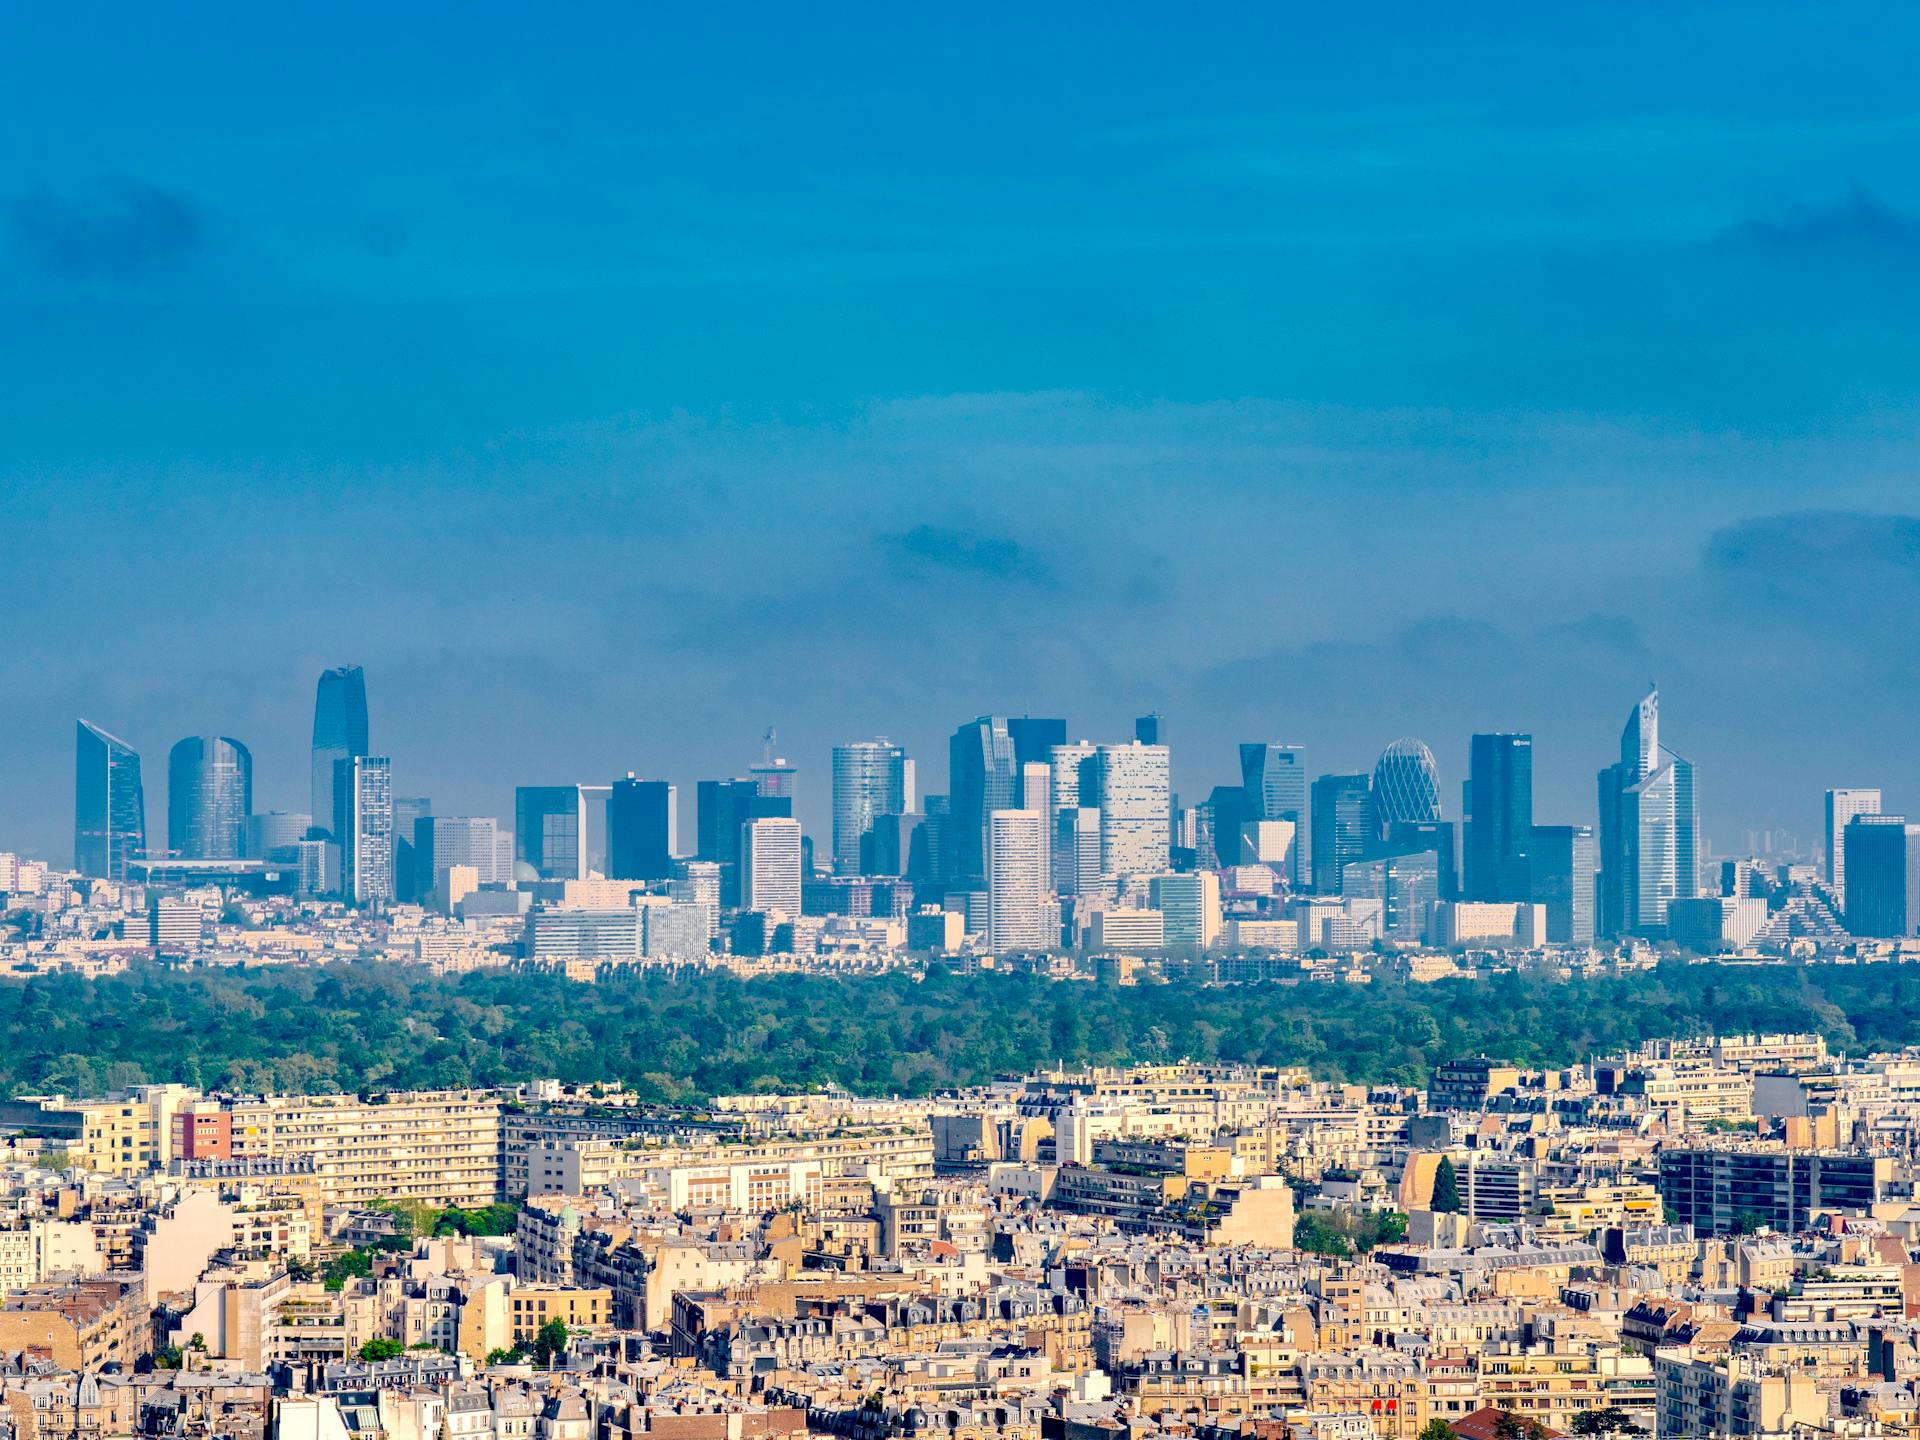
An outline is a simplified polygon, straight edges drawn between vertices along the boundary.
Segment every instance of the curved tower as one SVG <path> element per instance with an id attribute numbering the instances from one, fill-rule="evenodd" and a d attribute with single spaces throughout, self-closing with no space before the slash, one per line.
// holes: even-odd
<path id="1" fill-rule="evenodd" d="M 1383 752 L 1373 769 L 1371 789 L 1376 825 L 1383 835 L 1391 826 L 1405 824 L 1430 824 L 1441 820 L 1437 767 L 1432 753 L 1424 743 L 1410 736 L 1393 741 Z"/>
<path id="2" fill-rule="evenodd" d="M 168 849 L 185 859 L 238 860 L 246 855 L 246 828 L 251 809 L 252 762 L 248 747 L 228 737 L 189 737 L 177 742 L 170 752 L 168 768 Z"/>

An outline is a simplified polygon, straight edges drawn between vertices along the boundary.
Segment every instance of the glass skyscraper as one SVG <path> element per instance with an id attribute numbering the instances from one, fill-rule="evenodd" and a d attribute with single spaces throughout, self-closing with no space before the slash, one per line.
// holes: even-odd
<path id="1" fill-rule="evenodd" d="M 1371 840 L 1369 775 L 1362 773 L 1324 775 L 1314 780 L 1311 791 L 1311 872 L 1314 891 L 1325 896 L 1342 893 L 1342 867 L 1365 858 Z"/>
<path id="2" fill-rule="evenodd" d="M 1610 937 L 1624 934 L 1659 935 L 1665 928 L 1668 904 L 1674 899 L 1698 895 L 1698 815 L 1694 765 L 1660 743 L 1658 689 L 1651 689 L 1632 711 L 1622 732 L 1619 762 L 1600 772 L 1597 783 L 1600 824 L 1601 872 L 1599 890 L 1602 933 Z"/>
<path id="3" fill-rule="evenodd" d="M 1531 879 L 1531 902 L 1545 907 L 1546 939 L 1555 944 L 1590 945 L 1596 938 L 1596 885 L 1599 850 L 1593 827 L 1584 825 L 1534 826 L 1528 856 Z"/>
<path id="4" fill-rule="evenodd" d="M 1532 879 L 1528 858 L 1533 826 L 1531 735 L 1495 733 L 1474 735 L 1471 739 L 1465 845 L 1465 898 L 1470 901 L 1525 902 L 1531 897 Z"/>
<path id="5" fill-rule="evenodd" d="M 1406 737 L 1393 741 L 1382 753 L 1373 769 L 1371 790 L 1376 834 L 1385 836 L 1397 825 L 1428 825 L 1441 820 L 1437 766 L 1429 748 L 1417 739 Z"/>
<path id="6" fill-rule="evenodd" d="M 531 867 L 538 879 L 552 880 L 581 879 L 587 877 L 588 801 L 582 785 L 526 786 L 516 788 L 515 821 L 516 861 Z"/>
<path id="7" fill-rule="evenodd" d="M 129 862 L 144 855 L 146 847 L 144 796 L 139 755 L 130 745 L 87 721 L 80 720 L 76 730 L 75 867 L 81 874 L 120 881 L 128 878 Z"/>
<path id="8" fill-rule="evenodd" d="M 176 742 L 168 757 L 168 850 L 185 859 L 240 859 L 247 854 L 247 821 L 251 814 L 252 764 L 248 747 L 227 737 L 189 737 Z"/>
<path id="9" fill-rule="evenodd" d="M 675 785 L 659 780 L 643 780 L 631 775 L 613 784 L 608 804 L 609 878 L 649 880 L 670 879 L 674 873 L 677 794 Z"/>
<path id="10" fill-rule="evenodd" d="M 340 851 L 340 890 L 343 898 L 355 905 L 387 905 L 395 899 L 394 860 L 394 818 L 390 760 L 385 757 L 353 756 L 336 761 L 332 788 L 335 795 L 334 832 Z"/>
<path id="11" fill-rule="evenodd" d="M 881 738 L 834 746 L 831 759 L 832 837 L 834 866 L 842 875 L 861 872 L 861 842 L 881 816 L 909 814 L 913 807 L 913 767 L 903 747 Z"/>
<path id="12" fill-rule="evenodd" d="M 1296 826 L 1289 870 L 1292 887 L 1301 891 L 1311 882 L 1312 821 L 1304 749 L 1299 745 L 1251 742 L 1239 745 L 1243 786 L 1247 797 L 1250 820 L 1289 820 Z M 1218 848 L 1221 838 L 1216 819 L 1215 843 Z"/>
<path id="13" fill-rule="evenodd" d="M 950 875 L 943 877 L 957 889 L 979 889 L 985 886 L 989 818 L 993 811 L 1014 808 L 1018 772 L 1014 744 L 1006 718 L 982 716 L 959 727 L 949 741 L 949 793 L 951 814 Z M 1052 746 L 1033 758 L 1050 760 Z M 1064 723 L 1061 736 L 1054 744 L 1064 742 Z"/>
<path id="14" fill-rule="evenodd" d="M 360 666 L 343 666 L 323 671 L 317 685 L 311 753 L 311 812 L 316 825 L 331 825 L 336 814 L 336 799 L 333 787 L 337 761 L 368 755 L 369 733 L 364 676 Z"/>

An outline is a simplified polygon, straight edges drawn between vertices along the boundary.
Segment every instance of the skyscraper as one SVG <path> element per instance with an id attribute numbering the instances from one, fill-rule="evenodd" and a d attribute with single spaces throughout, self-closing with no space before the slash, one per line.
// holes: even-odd
<path id="1" fill-rule="evenodd" d="M 340 849 L 340 890 L 344 899 L 355 905 L 383 905 L 395 899 L 393 868 L 393 804 L 390 760 L 385 757 L 351 756 L 336 760 L 332 788 L 335 798 L 333 832 Z"/>
<path id="2" fill-rule="evenodd" d="M 333 784 L 337 760 L 367 755 L 370 742 L 363 670 L 358 666 L 343 666 L 324 671 L 318 680 L 314 717 L 311 762 L 311 811 L 316 825 L 331 825 L 336 812 Z"/>
<path id="3" fill-rule="evenodd" d="M 432 803 L 427 796 L 396 796 L 392 800 L 392 824 L 393 846 L 392 868 L 394 897 L 398 901 L 410 903 L 420 900 L 429 888 L 430 881 L 416 848 L 418 822 L 431 817 Z"/>
<path id="4" fill-rule="evenodd" d="M 1066 743 L 1066 723 L 1065 719 L 1023 716 L 1009 718 L 1006 723 L 1013 747 L 1014 773 L 1014 803 L 1020 807 L 1038 809 L 1037 796 L 1026 796 L 1022 790 L 1022 777 L 1025 766 L 1034 763 L 1050 764 L 1053 747 Z"/>
<path id="5" fill-rule="evenodd" d="M 455 866 L 472 867 L 478 885 L 511 885 L 513 878 L 513 858 L 510 844 L 504 844 L 497 821 L 492 817 L 428 816 L 417 819 L 414 826 L 416 887 L 422 896 L 445 891 L 448 871 Z"/>
<path id="6" fill-rule="evenodd" d="M 1431 824 L 1441 820 L 1437 766 L 1429 748 L 1416 738 L 1404 737 L 1393 742 L 1380 754 L 1372 773 L 1371 794 L 1376 834 L 1386 836 L 1396 825 Z"/>
<path id="7" fill-rule="evenodd" d="M 1063 837 L 1071 832 L 1060 829 L 1058 819 L 1084 806 L 1097 812 L 1095 801 L 1096 782 L 1091 773 L 1091 764 L 1096 746 L 1084 741 L 1053 746 L 1048 758 L 1051 774 L 1047 814 L 1055 818 L 1050 823 L 1050 875 L 1055 888 L 1062 894 L 1072 893 L 1069 881 L 1063 878 L 1078 863 L 1072 855 L 1062 850 Z M 1095 877 L 1098 872 L 1096 855 Z"/>
<path id="8" fill-rule="evenodd" d="M 1856 814 L 1845 827 L 1842 843 L 1845 853 L 1843 872 L 1846 878 L 1844 921 L 1848 932 L 1862 937 L 1900 937 L 1920 933 L 1920 825 L 1909 824 L 1903 815 L 1879 813 Z"/>
<path id="9" fill-rule="evenodd" d="M 913 767 L 903 747 L 881 738 L 834 746 L 831 761 L 833 859 L 836 870 L 844 874 L 860 873 L 860 842 L 881 815 L 905 815 L 913 810 Z"/>
<path id="10" fill-rule="evenodd" d="M 784 798 L 790 801 L 795 798 L 797 786 L 797 768 L 786 759 L 768 754 L 763 760 L 750 766 L 749 771 L 757 792 L 763 796 Z"/>
<path id="11" fill-rule="evenodd" d="M 515 845 L 517 862 L 531 867 L 538 878 L 551 880 L 580 879 L 587 877 L 588 800 L 581 785 L 518 786 L 515 797 Z"/>
<path id="12" fill-rule="evenodd" d="M 791 798 L 761 794 L 755 782 L 749 779 L 699 781 L 696 790 L 696 858 L 720 866 L 720 904 L 728 910 L 741 904 L 740 837 L 743 825 L 754 819 L 791 817 Z"/>
<path id="13" fill-rule="evenodd" d="M 1154 876 L 1150 886 L 1150 903 L 1163 914 L 1165 946 L 1172 951 L 1198 951 L 1210 948 L 1218 939 L 1223 923 L 1219 876 L 1211 871 Z"/>
<path id="14" fill-rule="evenodd" d="M 1304 890 L 1311 881 L 1311 812 L 1304 746 L 1250 741 L 1239 746 L 1243 786 L 1251 813 L 1246 818 L 1256 820 L 1286 820 L 1294 823 L 1294 844 L 1288 879 L 1295 890 Z M 1221 843 L 1216 822 L 1215 844 Z"/>
<path id="15" fill-rule="evenodd" d="M 748 821 L 742 826 L 739 845 L 740 905 L 742 909 L 781 914 L 791 919 L 801 915 L 802 893 L 802 855 L 800 822 L 789 817 L 776 816 Z"/>
<path id="16" fill-rule="evenodd" d="M 1014 744 L 1006 718 L 982 716 L 959 727 L 951 738 L 949 759 L 950 847 L 948 882 L 957 889 L 979 889 L 984 882 L 989 817 L 993 811 L 1014 808 L 1017 779 Z"/>
<path id="17" fill-rule="evenodd" d="M 1534 826 L 1528 856 L 1531 881 L 1531 902 L 1545 907 L 1547 940 L 1552 944 L 1590 945 L 1596 937 L 1596 884 L 1598 864 L 1598 846 L 1593 827 L 1584 825 Z"/>
<path id="18" fill-rule="evenodd" d="M 130 860 L 143 856 L 146 850 L 144 797 L 139 756 L 130 745 L 91 723 L 80 719 L 76 729 L 75 869 L 85 875 L 121 881 L 128 878 Z"/>
<path id="19" fill-rule="evenodd" d="M 1693 764 L 1660 743 L 1658 691 L 1652 688 L 1631 713 L 1622 733 L 1619 762 L 1600 772 L 1597 783 L 1600 818 L 1600 908 L 1603 933 L 1657 935 L 1665 928 L 1667 904 L 1674 898 L 1693 898 L 1698 892 L 1697 797 Z"/>
<path id="20" fill-rule="evenodd" d="M 1312 883 L 1316 894 L 1340 895 L 1342 867 L 1365 857 L 1371 836 L 1369 775 L 1361 773 L 1322 775 L 1312 783 L 1310 799 L 1311 823 L 1310 834 Z"/>
<path id="21" fill-rule="evenodd" d="M 1136 718 L 1134 724 L 1134 738 L 1142 744 L 1157 745 L 1168 744 L 1164 718 L 1156 711 Z"/>
<path id="22" fill-rule="evenodd" d="M 662 780 L 641 780 L 632 774 L 612 785 L 609 802 L 609 879 L 665 880 L 675 874 L 677 787 Z"/>
<path id="23" fill-rule="evenodd" d="M 186 859 L 239 859 L 245 855 L 252 796 L 252 765 L 250 753 L 242 743 L 225 737 L 190 737 L 177 742 L 168 756 L 168 849 Z"/>
<path id="24" fill-rule="evenodd" d="M 1835 892 L 1845 898 L 1845 863 L 1844 842 L 1846 827 L 1854 816 L 1880 813 L 1882 805 L 1882 794 L 1879 788 L 1842 788 L 1828 790 L 1825 795 L 1825 843 L 1828 880 Z"/>
<path id="25" fill-rule="evenodd" d="M 1529 902 L 1533 886 L 1528 854 L 1532 833 L 1532 748 L 1530 734 L 1494 733 L 1475 735 L 1471 738 L 1465 847 L 1465 896 L 1470 901 Z"/>
<path id="26" fill-rule="evenodd" d="M 1071 807 L 1055 811 L 1048 872 L 1052 886 L 1062 896 L 1087 896 L 1096 892 L 1101 878 L 1100 811 L 1095 807 Z"/>
<path id="27" fill-rule="evenodd" d="M 988 943 L 994 953 L 1049 948 L 1050 939 L 1047 933 L 1047 844 L 1041 812 L 1027 809 L 1006 809 L 994 811 L 989 820 Z"/>
<path id="28" fill-rule="evenodd" d="M 1101 860 L 1103 874 L 1117 877 L 1148 876 L 1166 871 L 1170 862 L 1171 834 L 1171 800 L 1168 747 L 1134 744 L 1097 746 L 1091 764 L 1097 790 L 1093 800 L 1100 810 Z"/>

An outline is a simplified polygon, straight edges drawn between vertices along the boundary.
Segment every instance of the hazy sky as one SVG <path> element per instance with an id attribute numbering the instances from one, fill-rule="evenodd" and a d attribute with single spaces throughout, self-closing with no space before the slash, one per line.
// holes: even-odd
<path id="1" fill-rule="evenodd" d="M 1451 811 L 1473 729 L 1532 730 L 1541 821 L 1592 820 L 1593 779 L 1646 680 L 1660 680 L 1668 742 L 1698 762 L 1705 834 L 1730 849 L 1752 825 L 1814 830 L 1822 787 L 1874 783 L 1919 812 L 1920 598 L 1920 10 L 1745 4 L 1222 8 L 892 7 L 41 7 L 0 20 L 0 736 L 0 845 L 70 858 L 73 717 L 91 717 L 144 751 L 152 833 L 161 835 L 165 748 L 185 733 L 231 733 L 255 750 L 257 807 L 305 808 L 312 683 L 324 664 L 366 666 L 375 749 L 444 813 L 510 813 L 514 783 L 737 773 L 775 722 L 824 843 L 828 746 L 884 732 L 919 756 L 923 789 L 944 788 L 946 734 L 981 711 L 1065 714 L 1075 734 L 1119 738 L 1144 708 L 1167 713 L 1184 795 L 1233 777 L 1238 739 L 1304 741 L 1315 769 L 1361 769 L 1398 734 L 1433 745 Z"/>

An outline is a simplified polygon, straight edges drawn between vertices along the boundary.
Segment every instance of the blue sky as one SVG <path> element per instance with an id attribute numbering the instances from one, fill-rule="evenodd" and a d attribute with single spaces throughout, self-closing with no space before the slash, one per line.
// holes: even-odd
<path id="1" fill-rule="evenodd" d="M 1176 21 L 1159 7 L 767 9 L 649 14 L 635 8 L 118 8 L 8 16 L 0 57 L 0 459 L 8 668 L 0 700 L 0 845 L 69 852 L 71 717 L 83 713 L 141 745 L 157 829 L 163 751 L 184 733 L 230 732 L 255 748 L 261 805 L 299 805 L 313 674 L 326 663 L 367 666 L 376 746 L 395 754 L 398 785 L 451 811 L 506 812 L 512 784 L 640 771 L 691 783 L 746 764 L 770 721 L 811 782 L 806 814 L 824 832 L 826 747 L 878 731 L 909 743 L 936 788 L 951 726 L 983 710 L 1066 714 L 1076 733 L 1117 735 L 1146 707 L 1168 714 L 1183 792 L 1229 778 L 1237 739 L 1300 739 L 1324 769 L 1362 768 L 1395 735 L 1422 735 L 1455 783 L 1472 729 L 1533 730 L 1542 820 L 1591 819 L 1593 779 L 1642 683 L 1660 679 L 1671 743 L 1699 761 L 1706 832 L 1725 849 L 1760 824 L 1811 831 L 1825 785 L 1876 783 L 1920 811 L 1920 767 L 1904 731 L 1915 708 L 1920 340 L 1920 16 L 1906 6 L 1225 7 Z"/>

